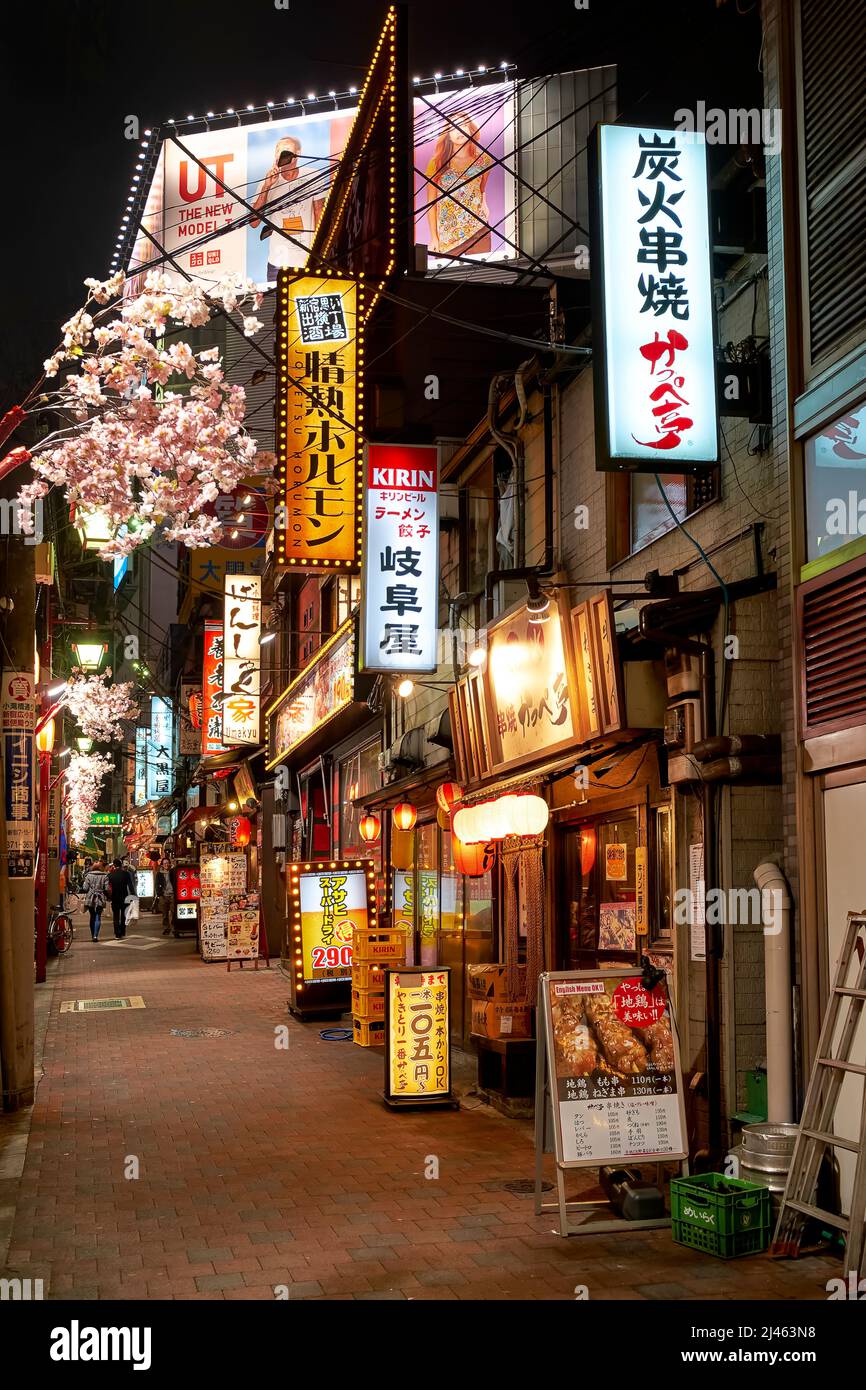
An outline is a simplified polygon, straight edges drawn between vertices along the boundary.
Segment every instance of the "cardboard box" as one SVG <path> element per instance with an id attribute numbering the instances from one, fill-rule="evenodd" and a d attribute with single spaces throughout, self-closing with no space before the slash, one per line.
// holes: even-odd
<path id="1" fill-rule="evenodd" d="M 506 1001 L 509 997 L 506 984 L 506 965 L 499 963 L 475 964 L 467 966 L 467 991 L 471 1000 L 487 1000 Z M 518 978 L 522 986 L 525 978 L 525 966 L 520 966 Z"/>
<path id="2" fill-rule="evenodd" d="M 531 1010 L 529 1005 L 507 1001 L 486 1001 L 472 1000 L 471 1033 L 477 1035 L 494 1039 L 505 1038 L 528 1038 L 532 1036 L 531 1027 Z"/>

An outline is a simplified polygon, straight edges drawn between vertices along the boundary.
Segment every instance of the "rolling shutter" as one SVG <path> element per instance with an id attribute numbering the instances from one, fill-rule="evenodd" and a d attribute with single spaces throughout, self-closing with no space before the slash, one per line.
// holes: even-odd
<path id="1" fill-rule="evenodd" d="M 829 580 L 825 577 L 812 581 L 800 589 L 802 647 L 803 651 L 803 706 L 804 732 L 808 736 L 866 722 L 866 644 L 862 641 L 866 627 L 866 563 L 860 559 L 840 568 Z"/>

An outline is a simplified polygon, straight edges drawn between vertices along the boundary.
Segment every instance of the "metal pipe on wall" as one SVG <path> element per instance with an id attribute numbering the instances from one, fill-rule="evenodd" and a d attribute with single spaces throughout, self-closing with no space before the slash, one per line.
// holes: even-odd
<path id="1" fill-rule="evenodd" d="M 791 923 L 792 900 L 789 886 L 779 866 L 771 861 L 764 861 L 753 870 L 753 877 L 761 893 L 764 931 L 768 1122 L 785 1123 L 794 1121 L 794 1082 L 793 1049 L 794 1028 Z M 765 907 L 766 893 L 772 894 L 772 911 L 768 914 Z"/>

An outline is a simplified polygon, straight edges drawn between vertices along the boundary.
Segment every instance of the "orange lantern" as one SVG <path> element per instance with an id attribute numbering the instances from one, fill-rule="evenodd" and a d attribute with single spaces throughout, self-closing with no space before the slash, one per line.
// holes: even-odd
<path id="1" fill-rule="evenodd" d="M 596 827 L 588 826 L 583 828 L 580 832 L 580 862 L 581 874 L 584 879 L 589 875 L 595 862 L 596 854 Z"/>
<path id="2" fill-rule="evenodd" d="M 403 871 L 408 871 L 412 869 L 414 861 L 414 831 L 402 831 L 395 826 L 391 838 L 391 864 L 393 868 Z"/>
<path id="3" fill-rule="evenodd" d="M 437 806 L 437 822 L 440 828 L 444 831 L 451 831 L 451 817 L 450 813 L 442 810 L 441 806 Z"/>
<path id="4" fill-rule="evenodd" d="M 251 825 L 250 820 L 246 817 L 237 817 L 233 823 L 232 830 L 232 842 L 239 847 L 243 848 L 249 845 L 251 837 Z"/>
<path id="5" fill-rule="evenodd" d="M 456 871 L 469 877 L 480 877 L 491 869 L 495 860 L 495 846 L 492 842 L 487 844 L 480 842 L 467 844 L 452 835 L 452 855 Z"/>
<path id="6" fill-rule="evenodd" d="M 455 782 L 447 782 L 438 787 L 436 793 L 437 804 L 440 810 L 447 814 L 451 812 L 455 803 L 461 801 L 463 794 L 463 788 Z"/>
<path id="7" fill-rule="evenodd" d="M 393 814 L 394 823 L 397 829 L 403 831 L 411 831 L 415 826 L 417 819 L 417 811 L 415 807 L 409 803 L 400 803 L 394 807 Z"/>
<path id="8" fill-rule="evenodd" d="M 359 832 L 363 840 L 367 843 L 373 843 L 379 840 L 381 832 L 381 821 L 379 817 L 372 813 L 368 812 L 359 822 Z"/>

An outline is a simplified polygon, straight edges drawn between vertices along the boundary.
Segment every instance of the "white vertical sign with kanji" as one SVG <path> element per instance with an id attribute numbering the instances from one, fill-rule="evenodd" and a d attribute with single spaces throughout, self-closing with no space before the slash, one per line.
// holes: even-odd
<path id="1" fill-rule="evenodd" d="M 366 538 L 364 552 L 362 643 L 361 669 L 372 672 L 433 672 L 437 666 L 438 593 L 439 578 L 438 481 L 438 449 L 434 446 L 370 444 L 367 449 L 365 500 Z"/>
<path id="2" fill-rule="evenodd" d="M 257 575 L 226 575 L 224 592 L 224 618 L 223 703 L 222 707 L 223 727 L 222 739 L 225 744 L 257 744 L 259 740 L 260 718 L 260 697 L 261 577 Z"/>
<path id="3" fill-rule="evenodd" d="M 706 140 L 701 133 L 602 124 L 598 134 L 600 264 L 603 292 L 602 323 L 597 326 L 604 350 L 596 355 L 596 381 L 602 412 L 604 462 L 621 460 L 625 465 L 647 471 L 668 472 L 716 463 L 719 456 L 714 339 L 714 316 L 708 198 Z"/>

